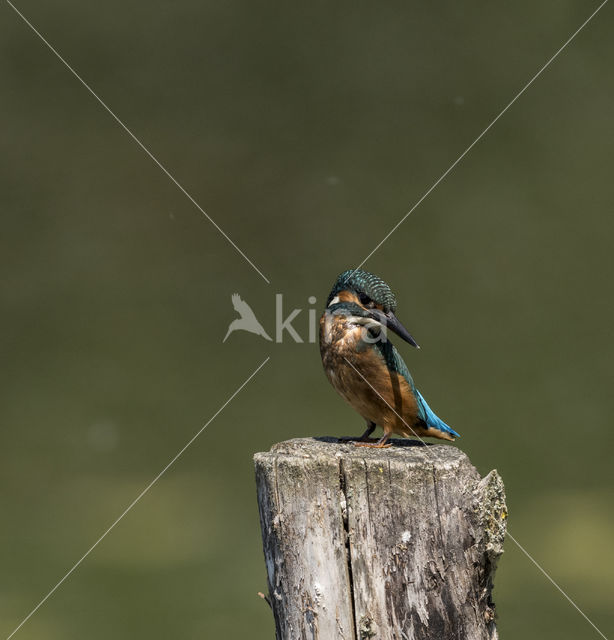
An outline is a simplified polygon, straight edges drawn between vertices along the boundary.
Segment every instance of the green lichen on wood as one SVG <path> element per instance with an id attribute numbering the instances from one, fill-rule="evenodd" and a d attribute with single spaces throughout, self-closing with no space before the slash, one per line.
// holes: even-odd
<path id="1" fill-rule="evenodd" d="M 503 553 L 503 547 L 506 531 L 508 513 L 503 482 L 497 471 L 493 470 L 486 477 L 482 479 L 478 485 L 475 508 L 480 524 L 483 529 L 486 552 L 494 559 Z"/>
<path id="2" fill-rule="evenodd" d="M 367 616 L 362 616 L 360 620 L 359 627 L 360 640 L 368 640 L 375 637 L 376 633 L 373 628 L 373 619 Z"/>

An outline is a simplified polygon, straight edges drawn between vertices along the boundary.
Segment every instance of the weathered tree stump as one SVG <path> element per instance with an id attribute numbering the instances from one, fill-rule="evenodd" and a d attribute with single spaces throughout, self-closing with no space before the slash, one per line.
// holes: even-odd
<path id="1" fill-rule="evenodd" d="M 495 470 L 482 479 L 465 454 L 452 445 L 423 445 L 417 441 L 398 440 L 388 449 L 359 448 L 332 438 L 305 438 L 278 443 L 267 453 L 255 454 L 257 489 L 269 590 L 278 640 L 318 639 L 377 640 L 492 640 L 497 638 L 492 592 L 494 571 L 504 540 L 507 514 L 502 480 Z"/>

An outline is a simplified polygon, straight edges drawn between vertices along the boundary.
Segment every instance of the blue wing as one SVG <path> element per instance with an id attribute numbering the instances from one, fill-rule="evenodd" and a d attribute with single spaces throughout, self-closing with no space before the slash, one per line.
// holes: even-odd
<path id="1" fill-rule="evenodd" d="M 419 418 L 428 426 L 449 434 L 455 437 L 461 436 L 440 419 L 431 409 L 417 388 L 404 361 L 398 351 L 390 341 L 381 341 L 373 345 L 378 348 L 388 367 L 403 376 L 408 382 L 417 401 Z"/>

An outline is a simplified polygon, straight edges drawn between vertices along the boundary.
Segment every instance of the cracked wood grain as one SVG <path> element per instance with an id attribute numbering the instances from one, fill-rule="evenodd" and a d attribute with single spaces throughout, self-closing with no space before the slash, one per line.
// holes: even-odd
<path id="1" fill-rule="evenodd" d="M 383 640 L 469 639 L 474 640 L 496 640 L 494 604 L 491 595 L 497 559 L 501 555 L 507 514 L 503 484 L 495 470 L 482 478 L 461 450 L 448 445 L 412 446 L 412 441 L 396 441 L 393 448 L 380 450 L 359 448 L 332 438 L 304 438 L 278 443 L 268 452 L 255 455 L 257 489 L 269 590 L 278 640 L 365 640 L 371 638 Z"/>

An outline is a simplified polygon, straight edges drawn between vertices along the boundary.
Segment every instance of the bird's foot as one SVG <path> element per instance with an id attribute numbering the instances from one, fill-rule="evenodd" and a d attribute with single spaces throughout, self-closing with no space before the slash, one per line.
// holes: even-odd
<path id="1" fill-rule="evenodd" d="M 390 436 L 390 433 L 385 433 L 383 437 L 375 442 L 376 443 L 370 442 L 356 442 L 354 446 L 377 448 L 388 448 L 392 446 L 391 444 L 387 442 Z"/>
<path id="2" fill-rule="evenodd" d="M 372 441 L 367 442 L 359 441 L 353 443 L 357 447 L 383 448 L 389 448 L 393 445 L 390 443 L 381 443 L 380 441 L 370 442 Z M 369 440 L 375 440 L 374 438 Z"/>
<path id="3" fill-rule="evenodd" d="M 338 438 L 338 441 L 347 442 L 353 442 L 357 445 L 364 443 L 362 446 L 374 446 L 378 443 L 382 444 L 385 443 L 389 436 L 386 435 L 382 438 L 379 439 L 368 437 L 372 434 L 376 427 L 375 423 L 371 421 L 367 421 L 367 430 L 359 437 L 342 437 Z"/>

